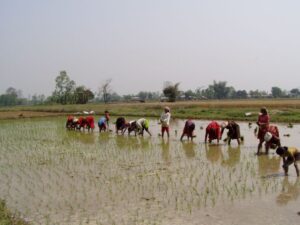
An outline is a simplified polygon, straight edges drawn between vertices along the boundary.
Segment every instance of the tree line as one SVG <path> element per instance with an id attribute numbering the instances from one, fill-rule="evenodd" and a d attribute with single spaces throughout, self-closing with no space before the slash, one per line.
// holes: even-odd
<path id="1" fill-rule="evenodd" d="M 194 100 L 217 99 L 237 99 L 260 98 L 295 98 L 300 97 L 300 88 L 294 88 L 288 91 L 284 90 L 279 87 L 271 87 L 270 93 L 259 90 L 251 90 L 247 92 L 246 90 L 236 90 L 233 86 L 228 86 L 226 81 L 215 81 L 207 87 L 200 87 L 193 90 L 180 91 L 180 82 L 174 83 L 167 81 L 163 84 L 162 92 L 141 91 L 136 94 L 120 95 L 111 88 L 112 79 L 109 79 L 103 82 L 98 91 L 94 92 L 90 89 L 82 85 L 77 86 L 75 81 L 69 77 L 66 71 L 61 71 L 55 79 L 55 88 L 52 94 L 47 97 L 44 95 L 34 95 L 29 98 L 22 98 L 22 91 L 11 87 L 8 88 L 4 94 L 0 95 L 0 106 L 28 105 L 45 104 L 85 104 L 89 102 L 100 102 L 109 103 L 107 102 L 136 101 L 142 102 L 149 101 L 168 101 L 173 102 L 179 100 Z"/>

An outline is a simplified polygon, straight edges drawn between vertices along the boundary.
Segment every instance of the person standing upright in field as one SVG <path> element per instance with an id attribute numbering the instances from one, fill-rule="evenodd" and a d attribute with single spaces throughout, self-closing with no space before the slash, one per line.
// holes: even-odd
<path id="1" fill-rule="evenodd" d="M 104 117 L 106 118 L 107 127 L 109 127 L 109 123 L 110 117 L 109 111 L 105 110 L 105 112 L 103 113 L 105 113 Z"/>
<path id="2" fill-rule="evenodd" d="M 166 132 L 167 134 L 168 139 L 169 137 L 169 128 L 170 120 L 171 116 L 170 109 L 169 107 L 165 107 L 164 110 L 164 111 L 161 115 L 160 120 L 161 126 L 162 138 L 164 138 L 164 133 Z"/>
<path id="3" fill-rule="evenodd" d="M 262 145 L 265 140 L 264 139 L 266 132 L 268 131 L 270 119 L 267 109 L 264 107 L 262 107 L 259 114 L 258 119 L 256 123 L 257 123 L 258 127 L 259 128 L 257 137 L 259 140 L 259 142 L 257 150 L 257 153 L 259 156 Z"/>

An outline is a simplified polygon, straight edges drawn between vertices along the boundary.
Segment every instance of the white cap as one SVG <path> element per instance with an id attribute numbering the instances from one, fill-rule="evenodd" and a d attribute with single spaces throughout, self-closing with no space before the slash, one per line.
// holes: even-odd
<path id="1" fill-rule="evenodd" d="M 90 112 L 88 113 L 92 115 L 96 113 L 94 111 L 90 111 Z"/>
<path id="2" fill-rule="evenodd" d="M 86 111 L 83 111 L 83 115 L 84 114 L 88 115 L 90 113 Z"/>
<path id="3" fill-rule="evenodd" d="M 264 137 L 265 142 L 269 142 L 271 140 L 272 136 L 273 135 L 269 132 L 266 132 L 265 136 Z"/>

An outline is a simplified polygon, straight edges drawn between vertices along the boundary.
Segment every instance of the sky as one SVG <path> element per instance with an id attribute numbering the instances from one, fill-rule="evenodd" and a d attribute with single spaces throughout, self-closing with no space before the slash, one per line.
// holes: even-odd
<path id="1" fill-rule="evenodd" d="M 108 0 L 0 0 L 0 95 L 10 86 L 22 90 L 24 97 L 35 94 L 51 94 L 55 87 L 55 78 L 63 69 L 79 85 L 84 85 L 96 92 L 106 79 L 112 79 L 112 90 L 120 94 L 128 94 L 143 91 L 162 91 L 164 81 L 180 82 L 181 90 L 205 88 L 214 81 L 225 81 L 236 89 L 256 90 L 255 89 L 270 91 L 272 86 L 277 86 L 287 90 L 300 87 L 300 1 L 296 0 Z"/>

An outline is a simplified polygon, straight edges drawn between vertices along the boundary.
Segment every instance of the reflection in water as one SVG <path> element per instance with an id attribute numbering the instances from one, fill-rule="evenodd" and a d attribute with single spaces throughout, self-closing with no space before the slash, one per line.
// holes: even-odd
<path id="1" fill-rule="evenodd" d="M 110 143 L 109 132 L 102 132 L 104 133 L 99 133 L 98 138 L 98 142 L 101 144 L 99 145 L 105 146 Z"/>
<path id="2" fill-rule="evenodd" d="M 145 150 L 150 149 L 151 147 L 151 137 L 141 137 L 140 140 L 140 147 Z"/>
<path id="3" fill-rule="evenodd" d="M 73 141 L 80 142 L 84 144 L 94 144 L 95 142 L 95 136 L 93 134 L 89 133 L 79 132 L 67 131 L 66 134 L 67 134 L 67 138 Z"/>
<path id="4" fill-rule="evenodd" d="M 292 184 L 286 176 L 283 180 L 282 186 L 282 190 L 280 194 L 278 195 L 276 199 L 276 203 L 281 206 L 287 205 L 289 202 L 293 200 L 293 201 L 297 200 L 300 194 L 300 180 L 298 177 Z"/>
<path id="5" fill-rule="evenodd" d="M 124 149 L 126 147 L 126 143 L 127 141 L 125 137 L 120 135 L 116 135 L 115 137 L 115 141 L 118 148 L 120 149 Z"/>
<path id="6" fill-rule="evenodd" d="M 236 147 L 234 147 L 228 146 L 228 152 L 227 150 L 228 156 L 228 158 L 225 158 L 222 162 L 222 166 L 227 166 L 232 167 L 236 165 L 240 162 L 240 158 L 241 152 L 240 145 Z"/>
<path id="7" fill-rule="evenodd" d="M 213 163 L 218 162 L 218 161 L 223 159 L 223 155 L 221 147 L 221 145 L 207 144 L 205 144 L 206 157 L 207 159 L 208 160 Z"/>
<path id="8" fill-rule="evenodd" d="M 258 161 L 258 166 L 259 174 L 261 175 L 278 173 L 278 172 L 280 169 L 280 157 L 268 155 L 261 155 L 257 157 Z"/>
<path id="9" fill-rule="evenodd" d="M 185 154 L 187 158 L 191 158 L 195 157 L 195 150 L 196 144 L 192 142 L 182 142 L 182 146 L 184 150 Z"/>
<path id="10" fill-rule="evenodd" d="M 165 162 L 169 164 L 171 162 L 170 157 L 170 151 L 169 153 L 170 146 L 169 139 L 166 140 L 162 139 L 161 147 L 162 149 L 162 158 L 163 158 Z"/>

